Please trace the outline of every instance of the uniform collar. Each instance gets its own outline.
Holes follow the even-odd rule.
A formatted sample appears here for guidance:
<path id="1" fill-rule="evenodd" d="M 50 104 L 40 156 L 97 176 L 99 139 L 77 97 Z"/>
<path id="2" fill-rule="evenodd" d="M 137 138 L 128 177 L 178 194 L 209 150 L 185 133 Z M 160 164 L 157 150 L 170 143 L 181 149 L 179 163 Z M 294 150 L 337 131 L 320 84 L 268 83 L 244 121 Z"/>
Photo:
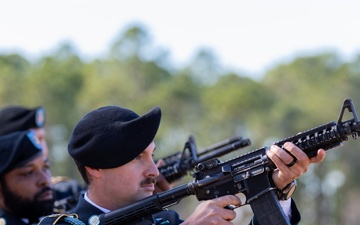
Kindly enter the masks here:
<path id="1" fill-rule="evenodd" d="M 103 212 L 106 213 L 110 212 L 111 211 L 107 209 L 100 206 L 95 203 L 88 197 L 88 193 L 86 192 L 85 191 L 84 198 L 88 203 L 89 203 L 95 207 L 99 209 Z"/>

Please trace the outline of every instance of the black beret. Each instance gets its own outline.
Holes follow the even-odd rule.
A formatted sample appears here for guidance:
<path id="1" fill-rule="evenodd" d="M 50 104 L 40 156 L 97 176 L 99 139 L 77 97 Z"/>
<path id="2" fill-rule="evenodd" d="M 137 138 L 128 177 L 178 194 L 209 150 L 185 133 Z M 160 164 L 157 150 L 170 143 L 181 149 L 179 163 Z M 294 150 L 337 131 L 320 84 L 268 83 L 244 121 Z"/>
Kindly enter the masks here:
<path id="1" fill-rule="evenodd" d="M 14 132 L 10 134 L 0 136 L 0 175 L 2 175 L 14 168 L 20 167 L 38 156 L 42 154 L 42 148 L 40 142 L 37 137 L 34 131 L 30 130 L 31 131 L 24 131 Z"/>
<path id="2" fill-rule="evenodd" d="M 116 106 L 105 106 L 90 112 L 83 117 L 75 126 L 71 135 L 68 147 L 69 154 L 74 158 L 74 160 L 84 166 L 102 169 L 113 168 L 121 166 L 131 161 L 144 151 L 154 139 L 160 123 L 161 115 L 161 108 L 155 107 L 150 111 L 144 115 L 140 116 L 131 110 Z"/>
<path id="3" fill-rule="evenodd" d="M 37 107 L 33 109 L 30 109 L 19 106 L 10 106 L 0 110 L 0 135 L 8 134 L 12 132 L 19 131 L 25 131 L 29 129 L 36 128 L 40 128 L 44 126 L 45 122 L 45 111 L 43 107 Z"/>

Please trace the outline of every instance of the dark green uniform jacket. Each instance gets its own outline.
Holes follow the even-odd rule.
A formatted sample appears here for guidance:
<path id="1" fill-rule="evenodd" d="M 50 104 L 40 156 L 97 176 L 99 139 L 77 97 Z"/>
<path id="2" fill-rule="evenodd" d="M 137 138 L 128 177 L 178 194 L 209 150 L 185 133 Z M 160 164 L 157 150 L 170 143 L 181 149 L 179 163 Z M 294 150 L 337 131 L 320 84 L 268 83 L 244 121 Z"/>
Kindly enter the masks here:
<path id="1" fill-rule="evenodd" d="M 101 210 L 92 205 L 84 199 L 84 195 L 82 194 L 79 199 L 79 201 L 75 209 L 66 214 L 71 215 L 77 214 L 79 221 L 73 220 L 70 221 L 65 219 L 66 217 L 64 216 L 55 223 L 57 224 L 62 224 L 67 225 L 71 224 L 75 225 L 79 225 L 83 224 L 88 225 L 95 225 L 99 224 L 99 215 L 103 213 Z M 157 225 L 166 225 L 179 224 L 184 221 L 180 220 L 178 215 L 175 211 L 169 210 L 170 211 L 165 211 L 158 213 L 153 216 Z M 48 216 L 42 219 L 39 225 L 52 225 L 62 214 L 53 214 L 55 215 Z"/>

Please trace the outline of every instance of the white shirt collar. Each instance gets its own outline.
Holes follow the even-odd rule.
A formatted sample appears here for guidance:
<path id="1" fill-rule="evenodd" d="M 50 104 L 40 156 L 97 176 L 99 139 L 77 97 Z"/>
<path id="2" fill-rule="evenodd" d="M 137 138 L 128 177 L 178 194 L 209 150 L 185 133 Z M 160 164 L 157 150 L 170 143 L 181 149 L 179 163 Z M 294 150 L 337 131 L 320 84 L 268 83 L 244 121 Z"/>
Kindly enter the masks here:
<path id="1" fill-rule="evenodd" d="M 87 192 L 85 192 L 84 199 L 92 205 L 99 209 L 105 213 L 111 212 L 110 211 L 110 210 L 104 208 L 100 206 L 99 206 L 92 201 L 88 196 Z"/>

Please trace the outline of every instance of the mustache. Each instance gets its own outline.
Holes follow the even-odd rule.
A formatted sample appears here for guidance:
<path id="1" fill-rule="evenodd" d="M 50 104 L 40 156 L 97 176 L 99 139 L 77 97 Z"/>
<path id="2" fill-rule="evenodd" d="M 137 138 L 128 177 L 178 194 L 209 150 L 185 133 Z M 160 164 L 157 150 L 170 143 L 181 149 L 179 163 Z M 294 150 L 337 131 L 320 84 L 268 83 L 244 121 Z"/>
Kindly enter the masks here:
<path id="1" fill-rule="evenodd" d="M 50 187 L 49 186 L 42 188 L 40 191 L 35 194 L 34 199 L 38 199 L 39 196 L 48 191 L 52 191 L 54 194 L 54 190 Z"/>
<path id="2" fill-rule="evenodd" d="M 152 177 L 149 177 L 147 178 L 141 182 L 141 185 L 152 184 L 156 184 L 156 178 Z"/>

